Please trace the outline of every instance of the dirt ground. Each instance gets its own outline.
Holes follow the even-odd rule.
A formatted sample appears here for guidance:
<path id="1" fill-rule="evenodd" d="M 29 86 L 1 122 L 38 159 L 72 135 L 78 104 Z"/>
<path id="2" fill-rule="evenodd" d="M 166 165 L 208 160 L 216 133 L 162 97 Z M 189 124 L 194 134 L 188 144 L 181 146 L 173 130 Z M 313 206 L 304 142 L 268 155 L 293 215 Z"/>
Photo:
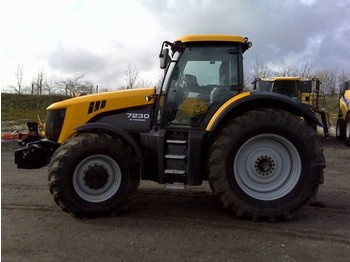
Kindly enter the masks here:
<path id="1" fill-rule="evenodd" d="M 278 223 L 254 222 L 237 219 L 226 212 L 213 198 L 207 184 L 181 191 L 167 190 L 161 186 L 151 182 L 143 182 L 131 206 L 127 211 L 116 217 L 82 220 L 76 219 L 65 213 L 54 203 L 47 186 L 47 168 L 36 170 L 17 170 L 13 160 L 13 149 L 17 146 L 12 142 L 1 143 L 1 208 L 2 212 L 1 235 L 1 261 L 8 261 L 350 261 L 350 148 L 335 139 L 323 140 L 327 166 L 325 173 L 325 182 L 320 188 L 318 199 L 324 206 L 310 206 L 305 213 L 293 221 Z"/>

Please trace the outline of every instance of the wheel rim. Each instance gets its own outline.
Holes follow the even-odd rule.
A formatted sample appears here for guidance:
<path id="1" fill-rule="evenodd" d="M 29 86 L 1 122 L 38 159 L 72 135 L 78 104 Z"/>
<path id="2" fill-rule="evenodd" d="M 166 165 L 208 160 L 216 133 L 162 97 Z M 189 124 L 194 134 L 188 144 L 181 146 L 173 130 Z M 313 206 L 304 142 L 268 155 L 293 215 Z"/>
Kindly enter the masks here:
<path id="1" fill-rule="evenodd" d="M 73 177 L 73 185 L 76 192 L 81 198 L 87 201 L 95 203 L 105 201 L 111 198 L 118 190 L 121 183 L 122 174 L 119 165 L 111 158 L 105 155 L 93 155 L 86 158 L 78 164 L 75 170 Z"/>
<path id="2" fill-rule="evenodd" d="M 347 121 L 346 126 L 346 138 L 349 139 L 350 139 L 350 121 Z"/>
<path id="3" fill-rule="evenodd" d="M 253 137 L 242 145 L 238 151 L 234 160 L 234 164 L 233 168 L 235 178 L 240 188 L 248 195 L 258 200 L 269 201 L 278 199 L 286 195 L 292 191 L 299 180 L 301 172 L 301 159 L 297 150 L 293 144 L 283 137 L 273 134 L 264 134 Z"/>
<path id="4" fill-rule="evenodd" d="M 336 126 L 336 137 L 340 137 L 340 125 L 339 121 L 337 121 Z"/>

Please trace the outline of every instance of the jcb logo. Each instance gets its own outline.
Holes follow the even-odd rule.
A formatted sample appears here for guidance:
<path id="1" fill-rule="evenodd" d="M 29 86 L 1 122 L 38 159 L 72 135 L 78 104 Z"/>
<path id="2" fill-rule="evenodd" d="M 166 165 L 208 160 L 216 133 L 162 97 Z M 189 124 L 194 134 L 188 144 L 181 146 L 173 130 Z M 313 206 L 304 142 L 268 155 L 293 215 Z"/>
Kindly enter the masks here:
<path id="1" fill-rule="evenodd" d="M 88 110 L 88 114 L 90 114 L 91 113 L 99 110 L 105 108 L 106 104 L 106 100 L 101 100 L 103 101 L 98 101 L 90 102 Z"/>

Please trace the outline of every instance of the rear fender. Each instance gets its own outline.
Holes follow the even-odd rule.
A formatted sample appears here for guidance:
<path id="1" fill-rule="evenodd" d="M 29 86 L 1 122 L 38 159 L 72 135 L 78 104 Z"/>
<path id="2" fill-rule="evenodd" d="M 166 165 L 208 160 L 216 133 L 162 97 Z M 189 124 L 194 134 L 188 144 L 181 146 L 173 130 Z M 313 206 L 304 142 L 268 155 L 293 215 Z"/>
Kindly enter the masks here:
<path id="1" fill-rule="evenodd" d="M 292 113 L 300 117 L 303 117 L 306 122 L 312 125 L 316 125 L 323 126 L 316 116 L 312 111 L 311 106 L 295 101 L 283 95 L 278 94 L 269 92 L 244 92 L 232 98 L 222 105 L 213 116 L 206 127 L 206 131 L 214 131 L 225 119 L 239 115 L 248 110 L 261 107 L 274 108 L 281 109 Z"/>

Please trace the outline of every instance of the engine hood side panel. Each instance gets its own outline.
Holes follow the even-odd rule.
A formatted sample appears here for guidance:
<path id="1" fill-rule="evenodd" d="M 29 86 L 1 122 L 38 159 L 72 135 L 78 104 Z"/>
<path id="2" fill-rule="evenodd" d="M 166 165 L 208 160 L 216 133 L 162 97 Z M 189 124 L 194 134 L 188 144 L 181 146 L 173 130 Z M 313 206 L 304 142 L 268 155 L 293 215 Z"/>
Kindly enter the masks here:
<path id="1" fill-rule="evenodd" d="M 151 107 L 155 103 L 155 99 L 150 99 L 146 100 L 146 97 L 154 97 L 155 93 L 155 88 L 146 88 L 142 89 L 137 89 L 118 91 L 77 97 L 53 104 L 46 110 L 54 110 L 66 108 L 66 113 L 60 136 L 58 142 L 63 143 L 68 138 L 72 136 L 76 133 L 76 128 L 92 121 L 100 115 L 110 115 L 111 112 L 132 110 L 131 113 L 141 113 L 139 112 L 132 112 L 133 108 Z M 145 122 L 145 117 L 150 117 L 150 112 L 145 112 L 144 115 L 130 115 L 130 122 Z M 114 125 L 119 125 L 117 119 Z"/>

